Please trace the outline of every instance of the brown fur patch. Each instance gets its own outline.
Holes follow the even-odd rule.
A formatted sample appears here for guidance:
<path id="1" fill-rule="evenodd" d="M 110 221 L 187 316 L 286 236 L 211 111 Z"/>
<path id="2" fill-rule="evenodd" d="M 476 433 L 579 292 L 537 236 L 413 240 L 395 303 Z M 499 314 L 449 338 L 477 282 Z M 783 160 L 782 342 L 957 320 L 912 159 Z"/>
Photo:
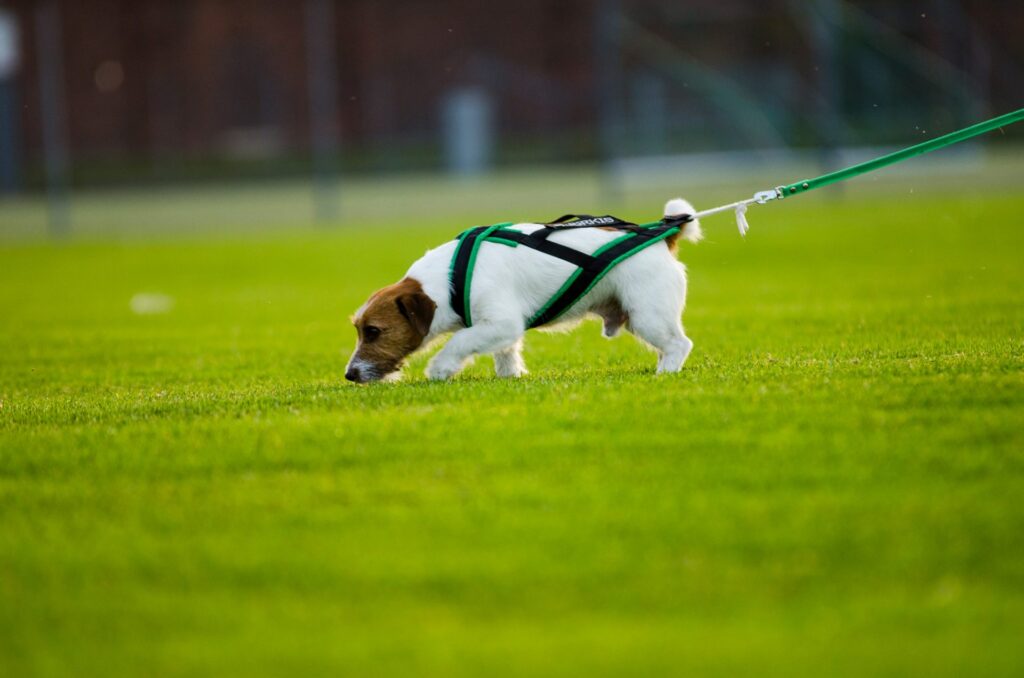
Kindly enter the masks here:
<path id="1" fill-rule="evenodd" d="M 407 278 L 374 292 L 359 315 L 353 320 L 359 339 L 352 361 L 366 367 L 365 380 L 379 379 L 399 369 L 404 359 L 422 345 L 434 316 L 436 305 L 423 291 L 421 284 L 416 279 Z"/>
<path id="2" fill-rule="evenodd" d="M 629 319 L 627 314 L 618 299 L 614 297 L 591 309 L 591 312 L 602 318 L 604 324 L 603 331 L 604 336 L 610 338 L 616 336 L 622 327 L 626 326 Z"/>
<path id="3" fill-rule="evenodd" d="M 664 241 L 673 255 L 677 255 L 678 245 L 677 247 L 677 242 L 682 232 L 678 232 L 664 239 Z"/>

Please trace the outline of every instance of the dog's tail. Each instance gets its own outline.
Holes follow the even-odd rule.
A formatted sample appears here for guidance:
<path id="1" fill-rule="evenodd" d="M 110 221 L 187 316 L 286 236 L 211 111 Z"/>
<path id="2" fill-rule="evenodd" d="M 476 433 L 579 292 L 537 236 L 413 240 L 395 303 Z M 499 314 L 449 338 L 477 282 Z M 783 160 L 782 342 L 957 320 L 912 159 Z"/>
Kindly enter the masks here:
<path id="1" fill-rule="evenodd" d="M 687 201 L 681 198 L 676 198 L 666 202 L 664 213 L 664 217 L 675 217 L 686 214 L 692 215 L 696 213 L 694 207 Z M 681 237 L 689 242 L 696 243 L 700 241 L 703 237 L 702 231 L 698 218 L 685 223 L 681 232 Z"/>

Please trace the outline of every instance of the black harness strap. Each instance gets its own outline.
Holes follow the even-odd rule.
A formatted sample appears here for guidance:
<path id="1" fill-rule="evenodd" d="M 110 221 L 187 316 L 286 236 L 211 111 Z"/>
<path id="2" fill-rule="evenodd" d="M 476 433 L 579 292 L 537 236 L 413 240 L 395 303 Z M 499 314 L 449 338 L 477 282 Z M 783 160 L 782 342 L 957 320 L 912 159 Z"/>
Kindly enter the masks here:
<path id="1" fill-rule="evenodd" d="M 470 260 L 477 247 L 477 242 L 480 237 L 489 227 L 481 226 L 470 229 L 461 235 L 450 268 L 450 300 L 452 307 L 460 316 L 467 327 L 471 324 L 469 314 L 467 294 L 467 278 L 471 272 Z"/>
<path id="2" fill-rule="evenodd" d="M 541 229 L 530 234 L 509 230 L 501 230 L 500 235 L 501 239 L 511 240 L 573 264 L 578 267 L 586 269 L 595 267 L 595 260 L 591 255 L 561 244 L 547 240 L 546 237 L 536 239 L 535 234 L 546 229 Z"/>
<path id="3" fill-rule="evenodd" d="M 531 240 L 535 242 L 546 241 L 551 234 L 561 230 L 598 227 L 608 227 L 626 231 L 633 231 L 642 230 L 637 224 L 625 221 L 610 215 L 597 216 L 582 214 L 567 214 L 545 224 L 544 228 L 539 229 L 530 234 Z"/>
<path id="4" fill-rule="evenodd" d="M 637 224 L 620 219 L 611 215 L 596 216 L 584 214 L 567 214 L 549 222 L 542 222 L 549 226 L 554 226 L 558 229 L 575 228 L 600 227 L 613 227 L 622 230 L 634 230 L 640 228 Z"/>

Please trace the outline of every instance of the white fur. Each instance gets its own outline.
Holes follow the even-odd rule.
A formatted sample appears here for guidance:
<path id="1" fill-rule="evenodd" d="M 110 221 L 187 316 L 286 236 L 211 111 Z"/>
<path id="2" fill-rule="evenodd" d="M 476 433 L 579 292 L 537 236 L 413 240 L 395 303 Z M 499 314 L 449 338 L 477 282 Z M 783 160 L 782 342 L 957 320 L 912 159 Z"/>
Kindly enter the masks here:
<path id="1" fill-rule="evenodd" d="M 695 214 L 696 210 L 689 202 L 681 198 L 676 198 L 666 202 L 664 216 L 677 216 L 685 214 Z M 696 243 L 703 239 L 703 233 L 698 218 L 686 223 L 680 236 L 692 243 Z"/>
<path id="2" fill-rule="evenodd" d="M 455 332 L 425 370 L 429 379 L 447 379 L 457 374 L 473 355 L 493 353 L 498 376 L 520 376 L 526 373 L 521 353 L 525 323 L 564 283 L 576 266 L 523 245 L 515 248 L 488 242 L 481 244 L 473 276 L 470 303 L 473 326 L 467 329 L 449 303 L 449 266 L 455 247 L 454 240 L 428 252 L 411 266 L 406 276 L 419 281 L 425 293 L 438 305 L 425 344 L 444 333 Z M 611 300 L 617 300 L 628 316 L 628 330 L 655 348 L 658 353 L 657 372 L 679 372 L 693 347 L 680 322 L 686 295 L 686 270 L 664 243 L 658 243 L 622 261 L 556 322 L 561 327 L 578 321 Z M 623 233 L 584 227 L 551 234 L 550 240 L 590 253 Z M 696 212 L 686 200 L 674 199 L 665 204 L 665 216 Z M 702 235 L 698 220 L 685 225 L 680 237 L 695 243 Z M 523 223 L 510 227 L 528 233 L 542 227 L 538 224 Z M 613 335 L 618 327 L 606 325 L 606 335 Z"/>

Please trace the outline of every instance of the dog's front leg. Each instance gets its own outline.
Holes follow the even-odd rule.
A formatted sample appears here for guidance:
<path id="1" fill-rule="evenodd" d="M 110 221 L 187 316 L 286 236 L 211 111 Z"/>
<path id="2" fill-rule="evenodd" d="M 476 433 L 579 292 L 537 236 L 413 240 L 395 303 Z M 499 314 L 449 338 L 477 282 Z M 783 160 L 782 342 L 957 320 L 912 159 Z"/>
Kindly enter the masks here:
<path id="1" fill-rule="evenodd" d="M 522 336 L 524 328 L 521 324 L 510 322 L 482 322 L 455 333 L 444 347 L 431 361 L 426 370 L 426 376 L 433 381 L 451 378 L 461 370 L 466 360 L 475 354 L 492 353 L 514 346 Z"/>
<path id="2" fill-rule="evenodd" d="M 494 352 L 494 362 L 496 375 L 500 377 L 520 377 L 528 373 L 522 357 L 522 336 L 513 345 L 505 349 Z"/>

